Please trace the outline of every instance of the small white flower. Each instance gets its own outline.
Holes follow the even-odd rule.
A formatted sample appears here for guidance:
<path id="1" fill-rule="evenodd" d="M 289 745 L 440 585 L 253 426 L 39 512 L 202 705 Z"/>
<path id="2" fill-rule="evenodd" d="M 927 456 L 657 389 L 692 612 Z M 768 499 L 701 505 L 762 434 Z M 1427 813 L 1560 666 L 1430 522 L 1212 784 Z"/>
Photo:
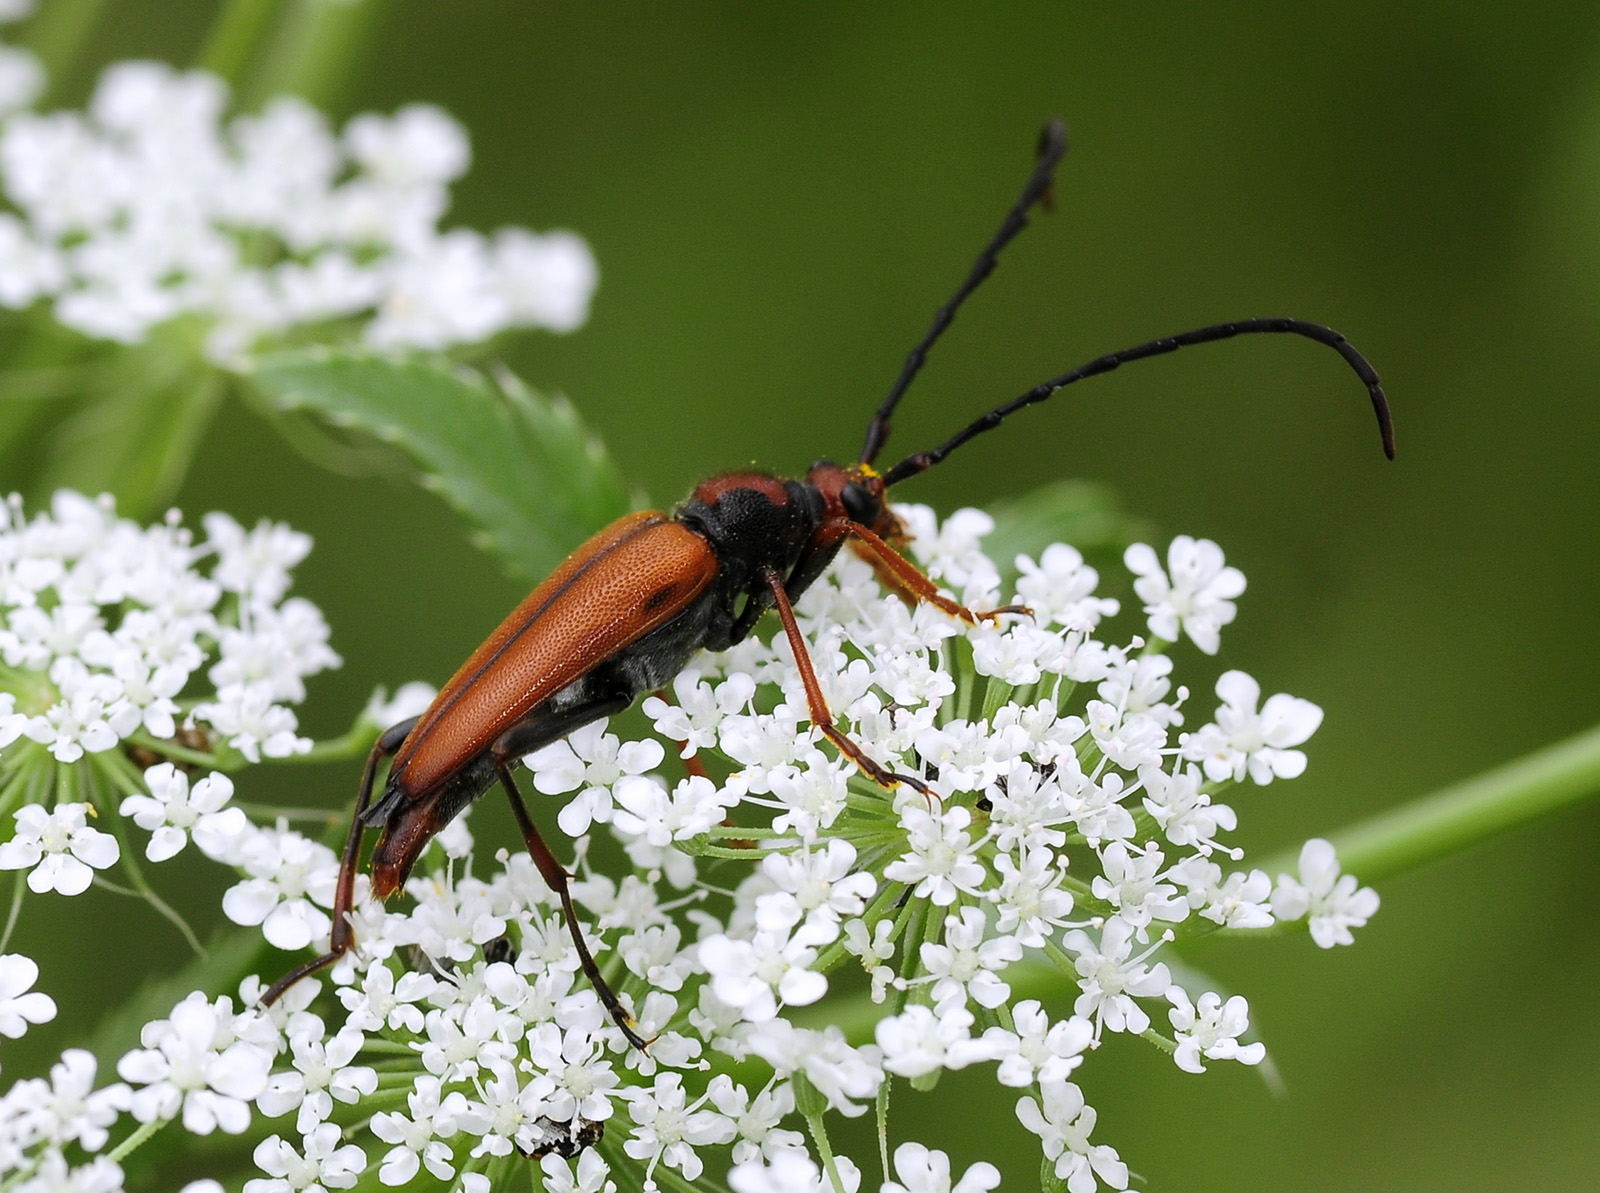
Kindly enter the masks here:
<path id="1" fill-rule="evenodd" d="M 372 177 L 391 185 L 449 182 L 464 173 L 471 159 L 466 130 L 443 110 L 428 104 L 411 104 L 400 109 L 390 118 L 368 113 L 351 120 L 344 130 L 344 140 L 351 155 Z"/>
<path id="2" fill-rule="evenodd" d="M 997 1078 L 1003 1085 L 1014 1087 L 1064 1080 L 1081 1064 L 1084 1051 L 1094 1044 L 1095 1026 L 1089 1020 L 1076 1016 L 1051 1024 L 1039 1001 L 1030 999 L 1022 1001 L 1012 1008 L 1014 1032 L 996 1026 L 985 1030 L 984 1041 L 992 1047 L 999 1062 Z"/>
<path id="3" fill-rule="evenodd" d="M 821 1031 L 795 1028 L 787 1019 L 779 1018 L 766 1023 L 749 1037 L 749 1051 L 764 1060 L 782 1077 L 802 1071 L 817 1091 L 823 1094 L 830 1108 L 848 1117 L 856 1117 L 865 1113 L 867 1108 L 863 1101 L 875 1095 L 883 1079 L 880 1050 L 875 1047 L 856 1049 L 849 1046 L 841 1030 L 833 1025 Z"/>
<path id="4" fill-rule="evenodd" d="M 1224 703 L 1217 711 L 1216 721 L 1181 739 L 1184 756 L 1201 762 L 1207 777 L 1215 783 L 1227 780 L 1242 781 L 1247 772 L 1255 783 L 1264 785 L 1276 778 L 1296 778 L 1305 771 L 1306 755 L 1294 747 L 1306 742 L 1322 722 L 1322 710 L 1312 702 L 1279 693 L 1270 697 L 1257 713 L 1260 688 L 1255 680 L 1243 671 L 1229 670 L 1218 679 L 1215 690 Z"/>
<path id="5" fill-rule="evenodd" d="M 1010 995 L 1010 988 L 998 975 L 1008 965 L 1022 958 L 1023 947 L 1015 938 L 1003 935 L 985 940 L 986 924 L 982 910 L 969 906 L 961 909 L 959 914 L 945 917 L 943 944 L 923 943 L 920 954 L 924 970 L 935 982 L 932 993 L 935 1004 L 943 1008 L 953 998 L 962 1007 L 969 998 L 979 1005 L 991 1010 L 1003 1004 Z"/>
<path id="6" fill-rule="evenodd" d="M 92 1053 L 82 1049 L 66 1049 L 59 1062 L 51 1067 L 49 1083 L 37 1082 L 25 1100 L 31 1105 L 30 1129 L 59 1147 L 76 1140 L 89 1152 L 100 1150 L 108 1140 L 109 1129 L 129 1106 L 131 1092 L 125 1084 L 115 1083 L 99 1090 L 95 1089 L 97 1063 Z"/>
<path id="7" fill-rule="evenodd" d="M 736 1133 L 734 1121 L 716 1111 L 699 1109 L 707 1099 L 706 1095 L 690 1105 L 679 1073 L 657 1074 L 652 1089 L 635 1089 L 628 1103 L 630 1116 L 637 1126 L 623 1148 L 634 1159 L 647 1162 L 647 1173 L 652 1173 L 658 1162 L 679 1170 L 687 1181 L 697 1180 L 705 1168 L 696 1148 L 731 1142 Z"/>
<path id="8" fill-rule="evenodd" d="M 366 1032 L 377 1032 L 386 1027 L 392 1031 L 407 1031 L 415 1035 L 423 1031 L 424 1015 L 417 1003 L 431 996 L 438 982 L 430 973 L 406 972 L 397 980 L 389 966 L 381 962 L 373 962 L 366 971 L 359 988 L 348 986 L 339 989 L 338 996 L 349 1013 L 347 1024 Z"/>
<path id="9" fill-rule="evenodd" d="M 408 1099 L 409 1118 L 398 1112 L 379 1112 L 372 1119 L 372 1133 L 381 1141 L 394 1145 L 382 1161 L 378 1179 L 385 1185 L 396 1186 L 409 1183 L 423 1166 L 438 1180 L 448 1180 L 455 1175 L 452 1148 L 443 1141 L 457 1133 L 459 1120 L 468 1108 L 465 1096 L 456 1090 L 441 1098 L 441 1083 L 436 1077 L 421 1075 L 416 1078 Z"/>
<path id="10" fill-rule="evenodd" d="M 1104 873 L 1092 880 L 1091 889 L 1095 897 L 1111 904 L 1118 918 L 1133 926 L 1140 941 L 1148 940 L 1147 929 L 1153 920 L 1176 923 L 1187 918 L 1190 908 L 1171 883 L 1162 881 L 1161 869 L 1164 859 L 1162 851 L 1152 843 L 1139 850 L 1130 849 L 1123 841 L 1113 841 L 1103 847 L 1099 854 Z"/>
<path id="11" fill-rule="evenodd" d="M 1080 1089 L 1068 1081 L 1051 1081 L 1041 1085 L 1043 1107 L 1031 1097 L 1020 1098 L 1016 1106 L 1017 1116 L 1026 1128 L 1040 1137 L 1046 1159 L 1055 1161 L 1055 1175 L 1066 1183 L 1069 1193 L 1094 1193 L 1098 1180 L 1111 1189 L 1127 1189 L 1129 1171 L 1114 1149 L 1106 1145 L 1090 1145 L 1088 1138 L 1096 1123 L 1096 1111 L 1085 1103 Z"/>
<path id="12" fill-rule="evenodd" d="M 287 1031 L 294 1069 L 274 1074 L 256 1100 L 259 1110 L 268 1117 L 276 1117 L 298 1108 L 296 1128 L 304 1136 L 332 1115 L 334 1099 L 349 1104 L 375 1091 L 378 1077 L 371 1067 L 350 1064 L 365 1043 L 362 1031 L 348 1025 L 327 1039 L 322 1021 L 315 1015 L 303 1013 L 291 1017 Z"/>
<path id="13" fill-rule="evenodd" d="M 1028 556 L 1019 554 L 1014 561 L 1020 575 L 1016 585 L 1019 603 L 1027 605 L 1042 620 L 1053 621 L 1070 631 L 1093 632 L 1103 617 L 1114 616 L 1121 606 L 1115 599 L 1097 598 L 1092 595 L 1098 583 L 1098 574 L 1094 568 L 1085 565 L 1082 555 L 1074 548 L 1060 543 L 1045 547 L 1037 564 Z"/>
<path id="14" fill-rule="evenodd" d="M 993 1040 L 971 1038 L 972 1014 L 960 1006 L 944 1006 L 937 1011 L 924 1005 L 912 1005 L 900 1014 L 880 1020 L 875 1027 L 875 1039 L 883 1052 L 883 1070 L 905 1077 L 917 1077 L 943 1068 L 954 1070 L 996 1058 L 998 1054 Z"/>
<path id="15" fill-rule="evenodd" d="M 1164 572 L 1153 548 L 1141 542 L 1128 547 L 1123 562 L 1136 577 L 1133 588 L 1144 604 L 1151 633 L 1166 641 L 1177 641 L 1181 628 L 1204 653 L 1215 654 L 1219 648 L 1221 628 L 1232 622 L 1237 612 L 1233 600 L 1245 590 L 1245 576 L 1235 568 L 1225 566 L 1221 548 L 1211 540 L 1177 536 L 1168 547 L 1168 569 Z"/>
<path id="16" fill-rule="evenodd" d="M 598 1122 L 609 1119 L 613 1113 L 612 1092 L 619 1083 L 619 1078 L 610 1060 L 603 1055 L 599 1033 L 577 1027 L 563 1031 L 552 1022 L 529 1031 L 527 1039 L 529 1057 L 535 1069 L 548 1075 L 552 1087 L 547 1094 L 549 1116 L 559 1121 L 572 1121 L 578 1117 Z"/>
<path id="17" fill-rule="evenodd" d="M 424 712 L 432 703 L 438 692 L 432 685 L 417 680 L 402 685 L 390 699 L 383 687 L 376 689 L 365 710 L 366 719 L 385 729 Z"/>
<path id="18" fill-rule="evenodd" d="M 960 1179 L 952 1187 L 950 1160 L 943 1151 L 929 1149 L 920 1143 L 908 1142 L 896 1147 L 893 1162 L 898 1181 L 886 1181 L 881 1187 L 882 1193 L 988 1193 L 1000 1184 L 1000 1174 L 994 1166 L 986 1162 L 979 1162 L 970 1166 Z"/>
<path id="19" fill-rule="evenodd" d="M 715 687 L 702 680 L 702 671 L 691 667 L 680 673 L 672 682 L 676 704 L 651 695 L 643 703 L 643 710 L 654 722 L 657 733 L 681 744 L 681 757 L 692 757 L 699 749 L 716 747 L 721 722 L 725 717 L 745 711 L 756 692 L 756 683 L 749 675 L 737 674 Z"/>
<path id="20" fill-rule="evenodd" d="M 545 1193 L 616 1193 L 617 1185 L 608 1179 L 609 1169 L 598 1152 L 591 1149 L 581 1153 L 577 1159 L 576 1176 L 566 1160 L 555 1154 L 548 1154 L 540 1158 Z"/>
<path id="21" fill-rule="evenodd" d="M 30 991 L 38 979 L 39 971 L 36 961 L 24 954 L 0 954 L 0 1035 L 15 1039 L 26 1033 L 29 1024 L 40 1024 L 54 1019 L 57 1009 L 54 1000 L 45 993 Z"/>
<path id="22" fill-rule="evenodd" d="M 968 808 L 957 804 L 942 812 L 924 806 L 919 798 L 904 805 L 900 820 L 907 831 L 909 850 L 901 857 L 884 868 L 885 879 L 914 885 L 913 898 L 926 898 L 936 907 L 950 906 L 960 893 L 976 894 L 984 881 L 986 872 L 976 856 L 977 845 L 967 831 L 972 817 Z"/>
<path id="23" fill-rule="evenodd" d="M 1246 929 L 1270 927 L 1275 921 L 1268 905 L 1272 889 L 1271 879 L 1264 871 L 1254 870 L 1247 873 L 1234 871 L 1224 882 L 1209 889 L 1206 905 L 1199 913 L 1204 917 L 1227 928 Z"/>
<path id="24" fill-rule="evenodd" d="M 592 822 L 607 823 L 612 815 L 612 785 L 625 775 L 638 776 L 657 768 L 664 758 L 664 749 L 656 740 L 622 743 L 617 736 L 606 733 L 605 719 L 582 727 L 523 760 L 533 775 L 535 788 L 545 794 L 562 794 L 582 788 L 558 813 L 558 824 L 569 837 L 579 837 L 588 831 Z"/>
<path id="25" fill-rule="evenodd" d="M 626 775 L 618 780 L 613 790 L 618 806 L 613 815 L 613 822 L 618 831 L 629 836 L 637 836 L 658 849 L 668 847 L 675 841 L 686 841 L 706 832 L 722 820 L 728 807 L 737 802 L 739 796 L 720 791 L 708 778 L 693 776 L 680 781 L 670 795 L 658 780 L 646 776 Z"/>
<path id="26" fill-rule="evenodd" d="M 367 1163 L 365 1154 L 357 1144 L 340 1145 L 341 1133 L 339 1127 L 325 1122 L 304 1138 L 304 1155 L 276 1134 L 266 1139 L 254 1149 L 253 1158 L 257 1166 L 269 1179 L 257 1178 L 244 1182 L 244 1193 L 319 1193 L 326 1189 L 344 1189 L 353 1187 Z"/>
<path id="27" fill-rule="evenodd" d="M 783 1149 L 772 1156 L 769 1164 L 757 1159 L 738 1164 L 729 1174 L 728 1183 L 734 1193 L 838 1193 L 834 1182 L 804 1151 L 797 1149 Z M 843 1183 L 843 1193 L 857 1193 L 861 1184 L 861 1173 L 854 1163 L 844 1156 L 835 1156 L 835 1166 Z"/>
<path id="28" fill-rule="evenodd" d="M 1271 898 L 1272 913 L 1280 920 L 1295 920 L 1308 915 L 1311 935 L 1317 946 L 1325 948 L 1355 943 L 1350 929 L 1364 926 L 1380 905 L 1379 895 L 1370 887 L 1359 888 L 1354 875 L 1341 874 L 1334 848 L 1326 839 L 1310 839 L 1303 846 L 1299 860 L 1300 879 L 1281 874 Z"/>
<path id="29" fill-rule="evenodd" d="M 195 992 L 174 1008 L 170 1019 L 148 1022 L 141 1031 L 142 1050 L 130 1051 L 117 1064 L 119 1076 L 141 1087 L 132 1094 L 131 1109 L 137 1121 L 148 1122 L 182 1113 L 184 1128 L 195 1134 L 208 1134 L 218 1128 L 233 1135 L 244 1131 L 250 1122 L 249 1104 L 265 1087 L 272 1059 L 271 1050 L 232 1037 L 229 1023 L 220 1006 L 209 1003 L 201 992 Z"/>
<path id="30" fill-rule="evenodd" d="M 699 960 L 711 977 L 713 991 L 726 1006 L 739 1008 L 748 1021 L 765 1023 L 776 1015 L 779 1003 L 792 1006 L 807 1005 L 820 999 L 827 992 L 827 977 L 808 968 L 817 956 L 817 943 L 825 943 L 814 928 L 803 927 L 792 935 L 757 931 L 752 940 L 739 940 L 717 933 L 699 944 Z"/>
<path id="31" fill-rule="evenodd" d="M 58 804 L 53 813 L 36 804 L 26 805 L 15 813 L 17 835 L 0 846 L 0 869 L 12 870 L 33 867 L 27 878 L 29 888 L 39 895 L 52 889 L 67 895 L 81 894 L 91 884 L 94 869 L 107 869 L 120 858 L 119 845 L 114 837 L 87 826 L 86 815 L 90 804 Z"/>
<path id="32" fill-rule="evenodd" d="M 137 825 L 153 832 L 145 853 L 154 862 L 166 860 L 181 851 L 187 843 L 190 829 L 201 835 L 209 833 L 229 838 L 245 831 L 248 820 L 242 810 L 224 808 L 233 795 L 233 782 L 225 775 L 213 772 L 198 781 L 191 791 L 188 775 L 168 762 L 146 769 L 144 777 L 150 796 L 133 795 L 125 798 L 118 811 L 125 816 L 132 816 Z"/>
<path id="33" fill-rule="evenodd" d="M 1265 1056 L 1265 1044 L 1257 1042 L 1242 1046 L 1237 1038 L 1249 1029 L 1247 1000 L 1240 996 L 1230 997 L 1226 1003 L 1214 992 L 1203 992 L 1196 1007 L 1182 987 L 1174 985 L 1166 993 L 1173 1006 L 1168 1017 L 1175 1031 L 1178 1046 L 1174 1058 L 1179 1068 L 1192 1073 L 1205 1071 L 1202 1059 L 1223 1060 L 1231 1059 L 1247 1065 L 1259 1064 Z"/>
<path id="34" fill-rule="evenodd" d="M 1132 999 L 1161 997 L 1171 984 L 1170 974 L 1164 962 L 1148 968 L 1144 960 L 1165 941 L 1159 941 L 1138 955 L 1132 954 L 1134 927 L 1119 916 L 1107 918 L 1099 943 L 1080 930 L 1068 933 L 1063 942 L 1065 948 L 1074 954 L 1082 991 L 1075 1004 L 1075 1014 L 1094 1021 L 1098 1030 L 1102 1025 L 1115 1032 L 1141 1033 L 1149 1027 L 1149 1017 Z"/>
<path id="35" fill-rule="evenodd" d="M 331 907 L 339 862 L 330 849 L 295 832 L 281 829 L 255 831 L 241 846 L 241 865 L 252 877 L 230 888 L 223 896 L 223 910 L 231 921 L 246 926 L 262 925 L 265 938 L 277 948 L 296 951 L 328 935 L 332 921 L 316 904 Z"/>
<path id="36" fill-rule="evenodd" d="M 762 871 L 778 889 L 756 899 L 756 925 L 766 931 L 785 933 L 801 921 L 812 917 L 837 925 L 842 916 L 859 915 L 877 887 L 873 875 L 864 872 L 850 873 L 857 856 L 854 846 L 841 839 L 831 839 L 819 849 L 769 855 L 762 863 Z"/>
<path id="37" fill-rule="evenodd" d="M 310 752 L 312 741 L 296 734 L 297 718 L 291 709 L 276 703 L 271 685 L 263 683 L 225 685 L 217 691 L 215 700 L 201 703 L 194 708 L 192 716 L 208 723 L 250 762 L 259 762 L 262 755 L 273 758 L 281 758 Z"/>

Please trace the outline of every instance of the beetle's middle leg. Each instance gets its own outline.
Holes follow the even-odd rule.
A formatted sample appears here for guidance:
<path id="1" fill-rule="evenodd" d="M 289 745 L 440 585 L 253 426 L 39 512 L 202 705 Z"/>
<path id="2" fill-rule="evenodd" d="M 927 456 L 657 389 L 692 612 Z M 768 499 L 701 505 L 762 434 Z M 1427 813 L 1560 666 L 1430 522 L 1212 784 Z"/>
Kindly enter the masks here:
<path id="1" fill-rule="evenodd" d="M 806 692 L 809 716 L 813 725 L 848 758 L 880 786 L 892 788 L 904 783 L 931 800 L 934 794 L 925 782 L 912 775 L 894 772 L 871 758 L 862 747 L 837 727 L 815 674 L 803 636 L 799 628 L 780 575 L 768 568 L 762 574 L 762 580 L 771 591 Z"/>
<path id="2" fill-rule="evenodd" d="M 507 795 L 529 854 L 548 887 L 557 895 L 583 971 L 600 1000 L 629 1043 L 643 1051 L 649 1043 L 638 1034 L 636 1021 L 604 979 L 583 937 L 570 892 L 570 875 L 547 845 L 531 817 L 511 769 L 516 760 L 590 722 L 627 708 L 632 701 L 632 694 L 619 692 L 598 698 L 565 711 L 531 717 L 503 733 L 491 748 L 497 773 Z"/>

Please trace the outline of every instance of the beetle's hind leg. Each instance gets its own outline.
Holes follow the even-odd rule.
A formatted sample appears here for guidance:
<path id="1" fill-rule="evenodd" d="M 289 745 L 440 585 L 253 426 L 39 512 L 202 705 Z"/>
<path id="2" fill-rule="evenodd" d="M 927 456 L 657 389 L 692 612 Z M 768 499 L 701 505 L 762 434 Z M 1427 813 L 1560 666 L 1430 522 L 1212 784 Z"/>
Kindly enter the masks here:
<path id="1" fill-rule="evenodd" d="M 533 716 L 508 730 L 492 746 L 495 767 L 531 857 L 548 887 L 557 895 L 583 971 L 600 1000 L 629 1043 L 643 1051 L 650 1043 L 638 1034 L 636 1020 L 604 979 L 583 937 L 570 892 L 570 876 L 547 845 L 533 821 L 510 768 L 519 758 L 560 738 L 587 723 L 629 707 L 633 694 L 616 692 L 561 712 Z"/>
<path id="2" fill-rule="evenodd" d="M 414 717 L 390 727 L 376 739 L 365 765 L 357 802 L 342 855 L 335 893 L 329 951 L 295 968 L 272 984 L 261 998 L 261 1005 L 270 1007 L 291 987 L 302 979 L 334 963 L 356 943 L 349 918 L 354 902 L 354 887 L 375 776 L 379 762 L 397 752 L 420 718 Z"/>

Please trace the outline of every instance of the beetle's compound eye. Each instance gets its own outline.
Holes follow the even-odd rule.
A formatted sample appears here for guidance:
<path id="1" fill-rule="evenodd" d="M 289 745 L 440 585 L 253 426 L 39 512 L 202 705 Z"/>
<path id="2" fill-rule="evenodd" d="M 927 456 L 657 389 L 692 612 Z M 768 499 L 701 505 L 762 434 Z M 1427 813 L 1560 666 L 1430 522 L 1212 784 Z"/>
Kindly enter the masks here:
<path id="1" fill-rule="evenodd" d="M 852 481 L 844 486 L 841 492 L 841 500 L 847 513 L 854 522 L 871 527 L 876 521 L 880 512 L 879 502 L 867 487 L 857 482 Z"/>

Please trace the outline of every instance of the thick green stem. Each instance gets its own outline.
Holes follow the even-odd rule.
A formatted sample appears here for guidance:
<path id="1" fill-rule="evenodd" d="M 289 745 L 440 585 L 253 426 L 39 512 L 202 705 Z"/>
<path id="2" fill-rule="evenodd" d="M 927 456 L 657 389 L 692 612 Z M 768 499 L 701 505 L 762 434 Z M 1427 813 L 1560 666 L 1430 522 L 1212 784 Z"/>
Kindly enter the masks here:
<path id="1" fill-rule="evenodd" d="M 59 101 L 63 88 L 71 83 L 76 65 L 100 18 L 107 0 L 52 0 L 32 17 L 27 28 L 25 44 L 43 63 L 49 76 L 45 100 Z"/>
<path id="2" fill-rule="evenodd" d="M 195 66 L 216 74 L 237 86 L 244 74 L 248 63 L 266 35 L 275 13 L 280 7 L 280 0 L 226 0 L 210 28 L 196 58 Z"/>
<path id="3" fill-rule="evenodd" d="M 1331 834 L 1342 870 L 1368 883 L 1402 873 L 1470 847 L 1600 793 L 1600 731 L 1600 726 L 1513 762 Z M 1297 855 L 1282 854 L 1261 865 L 1269 875 L 1296 872 Z"/>
<path id="4" fill-rule="evenodd" d="M 292 0 L 271 41 L 240 93 L 241 106 L 251 108 L 282 92 L 297 95 L 323 108 L 337 100 L 349 81 L 352 64 L 361 58 L 363 47 L 387 0 L 349 0 L 345 3 L 330 3 L 326 0 Z"/>

